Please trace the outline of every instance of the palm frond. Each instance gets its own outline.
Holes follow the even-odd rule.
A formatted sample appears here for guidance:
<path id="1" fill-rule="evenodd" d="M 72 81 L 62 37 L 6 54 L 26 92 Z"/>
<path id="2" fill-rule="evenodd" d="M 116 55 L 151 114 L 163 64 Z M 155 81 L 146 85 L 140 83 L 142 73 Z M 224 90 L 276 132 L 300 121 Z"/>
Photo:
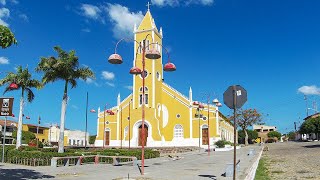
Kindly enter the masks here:
<path id="1" fill-rule="evenodd" d="M 25 88 L 26 93 L 27 91 L 27 96 L 28 102 L 32 102 L 34 100 L 35 96 L 31 89 L 29 88 Z"/>
<path id="2" fill-rule="evenodd" d="M 17 89 L 12 89 L 8 86 L 7 86 L 4 91 L 3 94 L 3 95 L 8 92 L 10 91 L 19 90 L 20 88 L 20 87 Z"/>
<path id="3" fill-rule="evenodd" d="M 75 88 L 77 85 L 77 81 L 74 79 L 72 79 L 68 81 L 71 85 L 71 88 Z"/>

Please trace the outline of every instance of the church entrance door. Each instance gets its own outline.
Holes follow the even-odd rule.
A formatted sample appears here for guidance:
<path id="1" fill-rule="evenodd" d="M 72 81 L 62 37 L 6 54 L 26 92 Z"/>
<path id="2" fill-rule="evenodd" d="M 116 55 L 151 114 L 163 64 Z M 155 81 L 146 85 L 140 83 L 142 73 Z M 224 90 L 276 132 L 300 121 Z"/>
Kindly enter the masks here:
<path id="1" fill-rule="evenodd" d="M 202 131 L 202 145 L 208 145 L 208 128 L 203 128 Z"/>
<path id="2" fill-rule="evenodd" d="M 110 143 L 110 131 L 105 131 L 105 145 L 109 145 Z"/>
<path id="3" fill-rule="evenodd" d="M 143 140 L 142 125 L 140 125 L 139 129 L 139 133 L 138 146 L 142 146 Z M 144 132 L 145 139 L 144 137 L 145 140 L 144 145 L 145 147 L 147 143 L 148 132 L 148 128 L 145 124 L 144 127 L 145 134 Z"/>

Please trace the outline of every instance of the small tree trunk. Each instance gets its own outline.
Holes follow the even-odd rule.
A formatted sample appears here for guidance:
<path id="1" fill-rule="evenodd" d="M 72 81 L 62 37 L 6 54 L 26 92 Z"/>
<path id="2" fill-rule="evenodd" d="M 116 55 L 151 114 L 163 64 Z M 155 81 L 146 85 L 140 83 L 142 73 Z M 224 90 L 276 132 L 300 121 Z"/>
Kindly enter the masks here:
<path id="1" fill-rule="evenodd" d="M 60 153 L 64 153 L 64 134 L 65 122 L 65 118 L 67 102 L 67 93 L 64 93 L 62 104 L 61 111 L 61 117 L 60 128 L 59 143 L 58 142 L 59 147 L 58 152 Z"/>
<path id="2" fill-rule="evenodd" d="M 17 149 L 21 146 L 22 134 L 22 125 L 23 121 L 22 123 L 23 119 L 23 106 L 24 102 L 23 93 L 20 99 L 20 109 L 19 114 L 18 125 L 17 134 L 16 149 Z"/>
<path id="3" fill-rule="evenodd" d="M 246 129 L 244 129 L 245 135 L 245 146 L 248 146 L 248 134 Z"/>

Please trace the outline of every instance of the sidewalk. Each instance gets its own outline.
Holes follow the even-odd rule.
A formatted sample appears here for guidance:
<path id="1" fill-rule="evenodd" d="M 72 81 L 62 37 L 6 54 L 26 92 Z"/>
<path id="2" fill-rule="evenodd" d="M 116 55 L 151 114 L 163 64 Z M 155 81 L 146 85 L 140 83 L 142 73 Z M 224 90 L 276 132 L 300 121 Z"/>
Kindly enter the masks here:
<path id="1" fill-rule="evenodd" d="M 188 180 L 217 179 L 228 180 L 233 178 L 220 176 L 225 172 L 227 164 L 233 162 L 233 151 L 223 152 L 211 152 L 210 156 L 203 150 L 201 151 L 180 154 L 176 154 L 177 158 L 162 157 L 154 159 L 145 160 L 145 175 L 141 176 L 137 166 L 126 165 L 120 166 L 115 166 L 103 164 L 95 165 L 88 165 L 64 167 L 53 168 L 49 167 L 32 167 L 8 164 L 0 164 L 0 179 L 41 179 L 39 178 L 48 179 L 93 179 L 129 179 L 139 179 L 162 180 Z M 253 161 L 260 151 L 260 146 L 249 146 L 237 150 L 237 159 L 240 159 L 240 172 L 237 173 L 237 179 L 244 179 L 246 172 L 251 166 Z M 255 149 L 255 156 L 248 156 L 249 149 Z"/>

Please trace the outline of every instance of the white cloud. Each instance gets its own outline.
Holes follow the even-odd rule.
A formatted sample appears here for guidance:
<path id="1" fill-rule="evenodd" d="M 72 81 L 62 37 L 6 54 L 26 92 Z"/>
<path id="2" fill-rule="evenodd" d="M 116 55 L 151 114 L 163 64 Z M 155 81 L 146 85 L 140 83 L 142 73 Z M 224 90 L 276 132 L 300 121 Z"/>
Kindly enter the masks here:
<path id="1" fill-rule="evenodd" d="M 25 21 L 28 22 L 29 20 L 28 16 L 25 14 L 20 14 L 19 17 Z"/>
<path id="2" fill-rule="evenodd" d="M 107 8 L 106 9 L 110 18 L 110 20 L 114 25 L 113 31 L 114 35 L 114 37 L 118 38 L 127 37 L 131 37 L 133 30 L 134 24 L 139 24 L 142 20 L 144 16 L 143 15 L 141 11 L 134 13 L 136 12 L 130 12 L 128 8 L 124 6 L 122 6 L 118 4 L 108 4 Z"/>
<path id="3" fill-rule="evenodd" d="M 6 0 L 0 0 L 0 4 L 5 5 L 6 5 Z"/>
<path id="4" fill-rule="evenodd" d="M 172 6 L 170 7 L 179 6 L 181 4 L 185 4 L 183 5 L 187 6 L 191 4 L 200 4 L 205 6 L 209 6 L 213 4 L 214 2 L 214 0 L 151 0 L 151 3 L 154 5 L 162 7 L 165 6 Z"/>
<path id="5" fill-rule="evenodd" d="M 115 84 L 114 83 L 106 82 L 107 85 L 111 87 L 115 87 Z"/>
<path id="6" fill-rule="evenodd" d="M 0 57 L 0 64 L 9 64 L 9 59 L 5 57 Z"/>
<path id="7" fill-rule="evenodd" d="M 10 15 L 10 10 L 6 8 L 0 8 L 0 25 L 3 25 L 8 27 L 10 25 L 3 19 L 7 19 Z"/>
<path id="8" fill-rule="evenodd" d="M 298 92 L 302 93 L 306 95 L 320 95 L 320 88 L 314 85 L 310 86 L 303 86 L 298 89 Z"/>
<path id="9" fill-rule="evenodd" d="M 87 84 L 90 84 L 94 82 L 94 80 L 90 78 L 87 78 L 86 81 Z"/>
<path id="10" fill-rule="evenodd" d="M 88 33 L 92 31 L 88 28 L 85 28 L 80 31 L 84 32 Z"/>
<path id="11" fill-rule="evenodd" d="M 125 86 L 123 87 L 129 90 L 133 90 L 133 86 Z"/>
<path id="12" fill-rule="evenodd" d="M 101 11 L 99 7 L 93 5 L 87 4 L 82 4 L 80 9 L 82 10 L 82 15 L 86 16 L 85 17 L 97 20 L 99 17 L 100 19 L 100 15 Z"/>
<path id="13" fill-rule="evenodd" d="M 115 74 L 111 72 L 106 71 L 102 71 L 102 79 L 109 80 L 113 80 L 115 78 Z"/>

